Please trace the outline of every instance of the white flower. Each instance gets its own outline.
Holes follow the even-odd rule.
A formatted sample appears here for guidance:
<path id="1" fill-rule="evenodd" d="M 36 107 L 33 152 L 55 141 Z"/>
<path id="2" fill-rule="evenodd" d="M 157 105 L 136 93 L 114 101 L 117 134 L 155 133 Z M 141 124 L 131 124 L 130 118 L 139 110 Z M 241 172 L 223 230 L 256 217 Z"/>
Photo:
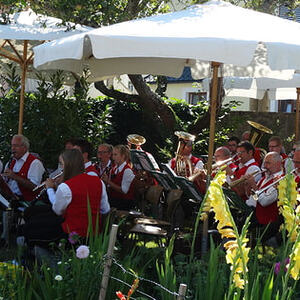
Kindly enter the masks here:
<path id="1" fill-rule="evenodd" d="M 60 261 L 58 261 L 57 264 L 58 265 L 62 264 L 62 262 Z"/>
<path id="2" fill-rule="evenodd" d="M 58 281 L 61 281 L 63 279 L 61 275 L 56 275 L 54 279 Z"/>
<path id="3" fill-rule="evenodd" d="M 90 252 L 89 247 L 84 245 L 82 245 L 78 247 L 76 251 L 76 254 L 77 258 L 83 259 L 88 257 Z"/>

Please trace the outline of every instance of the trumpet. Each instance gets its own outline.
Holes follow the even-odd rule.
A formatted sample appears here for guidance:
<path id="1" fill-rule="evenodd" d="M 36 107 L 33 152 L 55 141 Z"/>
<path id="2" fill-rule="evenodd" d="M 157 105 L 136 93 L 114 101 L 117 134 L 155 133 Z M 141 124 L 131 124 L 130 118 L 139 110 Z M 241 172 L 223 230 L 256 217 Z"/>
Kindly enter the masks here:
<path id="1" fill-rule="evenodd" d="M 285 179 L 287 175 L 294 173 L 297 169 L 296 167 L 295 169 L 294 169 L 288 173 L 283 176 L 279 178 L 271 184 L 259 190 L 255 191 L 254 192 L 252 195 L 253 198 L 256 202 L 258 199 L 259 195 L 263 193 L 263 192 L 267 190 L 271 187 L 275 185 L 281 181 L 281 180 Z"/>
<path id="2" fill-rule="evenodd" d="M 33 192 L 39 190 L 41 188 L 45 187 L 46 182 L 44 180 L 44 182 L 37 186 L 32 190 Z M 52 178 L 50 178 L 54 180 L 56 179 L 62 175 L 63 173 L 63 169 L 61 172 L 56 175 Z"/>
<path id="3" fill-rule="evenodd" d="M 242 183 L 248 179 L 247 177 L 241 177 L 241 178 L 234 181 L 229 184 L 230 188 L 232 188 L 241 183 Z M 265 170 L 260 170 L 262 171 L 256 170 L 258 171 L 255 171 L 249 174 L 249 175 L 254 176 L 261 174 L 265 172 Z"/>

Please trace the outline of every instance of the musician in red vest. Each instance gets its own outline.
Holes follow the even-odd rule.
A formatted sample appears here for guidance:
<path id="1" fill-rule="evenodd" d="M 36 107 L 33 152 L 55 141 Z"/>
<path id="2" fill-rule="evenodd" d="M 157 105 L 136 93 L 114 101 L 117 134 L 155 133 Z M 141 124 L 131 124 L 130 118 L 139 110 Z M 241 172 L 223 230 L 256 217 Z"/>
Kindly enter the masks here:
<path id="1" fill-rule="evenodd" d="M 100 176 L 101 178 L 104 173 L 109 173 L 109 172 L 113 165 L 112 158 L 113 146 L 109 144 L 102 144 L 98 146 L 97 157 L 99 161 L 99 163 L 97 167 Z"/>
<path id="2" fill-rule="evenodd" d="M 255 182 L 259 181 L 261 177 L 261 171 L 258 165 L 253 156 L 255 151 L 254 146 L 250 142 L 244 141 L 238 144 L 237 149 L 239 160 L 238 168 L 234 172 L 229 170 L 228 170 L 227 174 L 233 177 L 230 182 L 234 182 L 235 180 L 239 180 L 243 177 L 246 179 L 236 186 L 233 190 L 244 200 L 248 199 L 247 194 L 249 192 L 248 177 L 255 173 L 254 178 Z"/>
<path id="3" fill-rule="evenodd" d="M 180 141 L 183 145 L 183 150 L 182 148 L 181 157 L 182 155 L 184 161 L 190 161 L 192 169 L 192 173 L 195 173 L 196 171 L 203 170 L 204 166 L 202 159 L 194 156 L 192 154 L 193 144 L 193 140 L 188 140 L 180 139 Z M 176 171 L 176 159 L 174 156 L 169 162 L 170 167 L 174 170 Z M 186 177 L 187 177 L 191 176 L 190 171 L 188 167 L 188 164 L 186 164 Z M 178 174 L 176 175 L 182 176 L 182 174 Z"/>
<path id="4" fill-rule="evenodd" d="M 101 221 L 101 215 L 109 213 L 110 208 L 107 199 L 107 195 L 105 185 L 98 176 L 89 176 L 85 171 L 83 157 L 81 153 L 76 149 L 71 149 L 63 151 L 62 155 L 63 167 L 63 183 L 60 184 L 55 193 L 54 188 L 54 182 L 51 178 L 46 180 L 47 193 L 52 206 L 53 211 L 58 215 L 62 215 L 64 218 L 62 225 L 62 229 L 64 233 L 75 232 L 82 237 L 86 237 L 88 233 L 89 219 L 89 209 L 91 214 L 91 218 L 93 225 L 93 231 L 95 234 L 96 221 Z"/>
<path id="5" fill-rule="evenodd" d="M 282 159 L 283 169 L 284 173 L 286 171 L 289 161 L 292 162 L 290 158 L 288 158 L 288 156 L 284 151 L 283 143 L 281 138 L 278 136 L 273 136 L 269 139 L 268 144 L 268 148 L 269 152 L 273 152 L 272 151 L 279 153 Z"/>
<path id="6" fill-rule="evenodd" d="M 220 147 L 215 150 L 214 157 L 216 163 L 222 163 L 222 162 L 227 160 L 231 157 L 231 153 L 229 149 L 227 147 L 223 146 L 224 147 Z M 229 171 L 230 175 L 231 174 L 237 169 L 237 165 L 234 162 L 230 161 L 227 163 L 225 163 L 223 164 L 227 166 L 225 170 L 226 172 L 227 175 Z M 218 170 L 213 170 L 212 175 L 213 178 Z M 228 176 L 226 182 L 230 182 Z"/>
<path id="7" fill-rule="evenodd" d="M 297 149 L 296 148 L 293 154 L 293 163 L 295 168 L 297 168 L 297 170 L 295 172 L 295 180 L 297 183 L 297 188 L 299 193 L 300 183 L 300 148 Z"/>
<path id="8" fill-rule="evenodd" d="M 99 173 L 96 168 L 91 161 L 92 150 L 92 146 L 87 140 L 81 139 L 77 139 L 72 143 L 74 144 L 73 148 L 76 149 L 80 150 L 80 151 L 82 154 L 84 162 L 85 170 L 85 171 L 88 175 L 95 176 L 99 176 Z"/>
<path id="9" fill-rule="evenodd" d="M 128 162 L 130 157 L 129 149 L 124 145 L 118 145 L 113 148 L 113 160 L 115 164 L 111 171 L 109 175 L 103 174 L 102 179 L 107 185 L 109 193 L 109 201 L 111 206 L 116 208 L 120 210 L 128 210 L 135 205 L 134 196 L 133 181 L 135 177 L 131 167 Z"/>
<path id="10" fill-rule="evenodd" d="M 255 207 L 255 217 L 252 223 L 260 226 L 266 226 L 270 224 L 264 236 L 264 240 L 266 240 L 274 235 L 278 232 L 281 221 L 281 218 L 279 218 L 279 213 L 277 205 L 278 195 L 277 186 L 273 184 L 276 180 L 283 176 L 282 165 L 282 158 L 278 152 L 269 152 L 265 157 L 263 164 L 266 171 L 264 176 L 260 179 L 258 183 L 253 180 L 248 181 L 251 186 L 251 190 L 255 191 L 267 188 L 267 189 L 257 195 L 258 196 L 257 201 L 252 194 L 246 202 L 247 205 Z"/>
<path id="11" fill-rule="evenodd" d="M 8 179 L 8 184 L 14 194 L 26 201 L 30 201 L 34 199 L 35 195 L 32 190 L 41 183 L 42 177 L 45 171 L 45 169 L 42 163 L 38 158 L 33 155 L 29 153 L 29 140 L 25 136 L 21 135 L 14 135 L 11 141 L 12 160 L 6 164 L 4 174 Z"/>

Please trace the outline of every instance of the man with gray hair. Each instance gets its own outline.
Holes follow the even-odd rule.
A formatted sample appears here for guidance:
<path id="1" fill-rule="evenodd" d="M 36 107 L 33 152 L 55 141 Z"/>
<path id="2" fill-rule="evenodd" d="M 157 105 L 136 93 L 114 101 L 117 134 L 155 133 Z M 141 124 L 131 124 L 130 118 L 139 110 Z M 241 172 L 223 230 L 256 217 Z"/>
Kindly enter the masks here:
<path id="1" fill-rule="evenodd" d="M 12 192 L 20 198 L 26 201 L 30 201 L 34 199 L 35 195 L 33 191 L 34 187 L 40 184 L 44 173 L 45 169 L 41 161 L 33 155 L 29 153 L 29 140 L 25 136 L 21 135 L 14 135 L 11 141 L 11 149 L 12 155 L 11 160 L 7 163 L 5 167 L 4 174 L 7 178 L 7 182 Z"/>
<path id="2" fill-rule="evenodd" d="M 111 160 L 112 156 L 113 146 L 109 144 L 103 143 L 105 144 L 101 144 L 98 146 L 97 157 L 99 159 L 98 170 L 101 178 L 104 173 L 108 173 L 112 167 L 112 162 Z"/>
<path id="3" fill-rule="evenodd" d="M 253 223 L 260 227 L 264 227 L 269 225 L 267 230 L 264 235 L 263 239 L 266 240 L 274 235 L 278 232 L 281 221 L 277 205 L 278 195 L 277 186 L 273 184 L 278 179 L 283 176 L 282 165 L 282 159 L 281 155 L 277 152 L 269 152 L 265 157 L 263 164 L 263 168 L 266 170 L 265 174 L 257 184 L 252 180 L 251 185 L 252 191 L 257 191 L 264 190 L 255 195 L 251 195 L 246 202 L 249 206 L 255 206 L 255 220 Z"/>

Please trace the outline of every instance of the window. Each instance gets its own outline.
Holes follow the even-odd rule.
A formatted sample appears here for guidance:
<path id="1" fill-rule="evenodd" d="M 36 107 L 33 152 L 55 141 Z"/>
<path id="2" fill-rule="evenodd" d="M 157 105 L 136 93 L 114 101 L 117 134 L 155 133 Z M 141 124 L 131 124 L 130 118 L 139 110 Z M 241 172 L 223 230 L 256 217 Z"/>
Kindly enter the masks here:
<path id="1" fill-rule="evenodd" d="M 296 110 L 296 101 L 294 100 L 278 100 L 278 112 L 284 112 L 288 113 L 295 112 Z"/>
<path id="2" fill-rule="evenodd" d="M 189 92 L 188 95 L 188 103 L 194 105 L 201 101 L 206 100 L 207 98 L 207 93 L 205 92 Z"/>

